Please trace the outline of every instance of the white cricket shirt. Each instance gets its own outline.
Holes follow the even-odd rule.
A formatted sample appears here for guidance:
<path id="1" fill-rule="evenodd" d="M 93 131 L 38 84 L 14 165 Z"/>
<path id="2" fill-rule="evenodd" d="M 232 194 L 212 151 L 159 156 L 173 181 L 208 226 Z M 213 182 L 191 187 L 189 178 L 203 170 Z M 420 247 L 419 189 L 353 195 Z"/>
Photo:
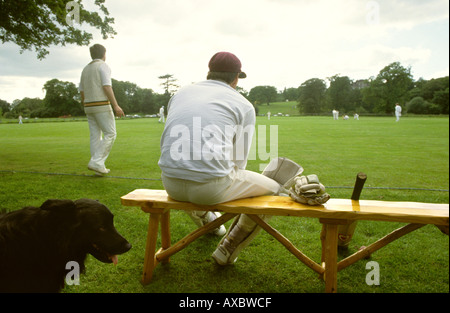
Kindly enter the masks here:
<path id="1" fill-rule="evenodd" d="M 255 122 L 255 111 L 251 103 L 238 92 L 224 82 L 213 80 L 208 80 L 181 88 L 169 101 L 167 119 L 160 143 L 161 155 L 158 164 L 165 176 L 201 182 L 206 182 L 212 179 L 228 175 L 235 166 L 245 170 L 254 132 Z"/>

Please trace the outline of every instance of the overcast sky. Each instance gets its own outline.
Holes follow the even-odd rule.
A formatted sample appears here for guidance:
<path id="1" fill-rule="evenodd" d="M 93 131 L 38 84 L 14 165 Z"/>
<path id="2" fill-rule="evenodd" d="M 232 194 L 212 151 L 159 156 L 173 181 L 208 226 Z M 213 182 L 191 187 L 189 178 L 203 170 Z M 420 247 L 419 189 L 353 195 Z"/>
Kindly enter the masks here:
<path id="1" fill-rule="evenodd" d="M 230 51 L 238 56 L 248 77 L 240 81 L 239 85 L 248 91 L 257 85 L 271 85 L 280 90 L 291 87 L 297 87 L 310 78 L 325 78 L 338 74 L 354 80 L 376 76 L 382 68 L 397 60 L 405 67 L 411 66 L 414 79 L 430 79 L 449 75 L 449 0 L 443 0 L 226 0 L 107 0 L 106 5 L 115 22 L 114 27 L 118 34 L 113 39 L 103 40 L 98 30 L 94 30 L 94 43 L 102 43 L 107 49 L 107 62 L 112 70 L 112 77 L 119 80 L 132 82 L 143 88 L 150 88 L 159 93 L 163 92 L 158 75 L 173 74 L 181 86 L 206 79 L 209 59 L 217 51 Z M 71 45 L 64 47 L 50 47 L 50 55 L 40 62 L 36 57 L 35 52 L 27 51 L 20 55 L 19 47 L 11 43 L 4 43 L 0 49 L 0 98 L 9 102 L 26 97 L 44 97 L 43 84 L 53 78 L 78 84 L 81 71 L 90 60 L 88 47 Z"/>

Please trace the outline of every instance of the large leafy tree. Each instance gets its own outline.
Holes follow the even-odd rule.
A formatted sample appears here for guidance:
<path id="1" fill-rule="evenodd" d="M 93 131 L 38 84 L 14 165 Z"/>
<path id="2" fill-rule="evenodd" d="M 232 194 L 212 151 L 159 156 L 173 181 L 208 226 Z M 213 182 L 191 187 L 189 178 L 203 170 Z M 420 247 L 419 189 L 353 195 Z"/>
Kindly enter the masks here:
<path id="1" fill-rule="evenodd" d="M 105 0 L 95 0 L 95 4 L 103 14 L 103 17 L 96 12 L 92 12 L 85 9 L 81 0 L 74 1 L 60 0 L 0 0 L 0 39 L 2 43 L 9 42 L 14 42 L 21 48 L 21 52 L 34 49 L 36 51 L 38 59 L 43 59 L 49 53 L 47 49 L 50 45 L 55 45 L 76 44 L 81 46 L 88 45 L 93 38 L 92 34 L 87 31 L 76 28 L 84 24 L 87 24 L 100 30 L 104 40 L 116 34 L 115 30 L 111 26 L 114 22 L 114 18 L 109 17 L 109 13 L 104 4 Z"/>
<path id="2" fill-rule="evenodd" d="M 330 85 L 326 92 L 326 95 L 328 99 L 328 110 L 336 109 L 342 113 L 348 113 L 352 108 L 353 110 L 351 99 L 352 93 L 351 80 L 346 76 L 341 77 L 337 75 L 329 77 Z"/>
<path id="3" fill-rule="evenodd" d="M 116 99 L 121 106 L 126 112 L 135 113 L 146 113 L 144 114 L 156 113 L 159 109 L 157 105 L 154 93 L 151 89 L 141 88 L 134 83 L 112 79 L 112 85 L 115 95 Z"/>
<path id="4" fill-rule="evenodd" d="M 325 82 L 321 79 L 317 78 L 313 78 L 304 82 L 299 88 L 300 95 L 299 102 L 299 109 L 301 113 L 314 114 L 321 113 L 324 109 L 326 86 Z"/>
<path id="5" fill-rule="evenodd" d="M 112 78 L 112 87 L 114 91 L 115 97 L 117 101 L 125 112 L 138 112 L 134 107 L 135 103 L 132 101 L 139 87 L 134 83 L 126 81 L 120 81 Z"/>
<path id="6" fill-rule="evenodd" d="M 371 108 L 373 112 L 380 113 L 391 113 L 394 111 L 395 103 L 404 103 L 408 100 L 409 92 L 414 86 L 410 67 L 406 68 L 402 66 L 399 62 L 394 62 L 383 68 L 379 73 L 375 79 L 371 81 L 370 86 L 363 91 L 363 99 Z"/>
<path id="7" fill-rule="evenodd" d="M 276 88 L 273 86 L 257 86 L 251 89 L 248 97 L 252 103 L 265 103 L 270 106 L 270 102 L 272 102 L 276 101 L 278 93 Z"/>
<path id="8" fill-rule="evenodd" d="M 439 78 L 430 80 L 425 82 L 422 87 L 422 94 L 424 99 L 433 103 L 437 105 L 440 109 L 440 113 L 445 114 L 449 114 L 449 76 Z"/>
<path id="9" fill-rule="evenodd" d="M 21 100 L 17 100 L 15 101 L 15 105 L 12 111 L 12 116 L 16 117 L 20 115 L 25 116 L 29 116 L 34 117 L 34 113 L 43 109 L 43 100 L 38 98 L 30 98 L 26 97 Z"/>
<path id="10" fill-rule="evenodd" d="M 78 90 L 75 84 L 70 82 L 61 81 L 57 79 L 53 79 L 46 82 L 43 88 L 46 92 L 44 100 L 43 99 L 44 107 L 43 112 L 39 112 L 39 115 L 43 117 L 56 117 L 66 115 L 78 116 L 83 114 L 83 110 L 80 104 L 80 99 Z"/>

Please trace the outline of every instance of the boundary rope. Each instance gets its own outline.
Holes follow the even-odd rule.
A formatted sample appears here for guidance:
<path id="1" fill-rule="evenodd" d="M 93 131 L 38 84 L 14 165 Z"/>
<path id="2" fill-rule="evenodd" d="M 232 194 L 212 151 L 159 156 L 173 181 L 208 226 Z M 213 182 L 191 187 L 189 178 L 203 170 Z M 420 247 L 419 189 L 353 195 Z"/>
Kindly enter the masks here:
<path id="1" fill-rule="evenodd" d="M 101 176 L 93 174 L 85 174 L 63 173 L 44 172 L 30 171 L 6 170 L 0 170 L 0 173 L 8 173 L 15 174 L 13 173 L 30 174 L 52 175 L 59 176 L 68 176 L 89 177 L 110 178 L 120 179 L 137 180 L 160 181 L 162 180 L 159 178 L 142 178 L 136 177 L 114 176 L 109 175 L 105 176 Z M 372 187 L 368 186 L 363 189 L 374 189 L 397 190 L 402 190 L 425 191 L 449 192 L 449 189 L 429 189 L 425 188 L 405 187 Z M 353 189 L 353 186 L 325 186 L 326 188 L 333 189 Z"/>

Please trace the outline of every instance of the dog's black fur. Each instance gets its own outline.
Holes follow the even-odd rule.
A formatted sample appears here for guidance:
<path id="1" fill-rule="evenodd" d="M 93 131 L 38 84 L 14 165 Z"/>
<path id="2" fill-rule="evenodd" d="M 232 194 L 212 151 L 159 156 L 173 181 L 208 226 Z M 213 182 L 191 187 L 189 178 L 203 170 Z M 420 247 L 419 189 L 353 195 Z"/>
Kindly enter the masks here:
<path id="1" fill-rule="evenodd" d="M 85 269 L 84 261 L 88 253 L 104 263 L 111 263 L 115 255 L 127 252 L 131 247 L 127 240 L 118 233 L 113 224 L 113 215 L 107 207 L 97 201 L 88 199 L 80 199 L 75 201 L 50 199 L 46 201 L 39 207 L 27 207 L 13 212 L 0 214 L 0 292 L 59 292 L 65 285 L 66 274 L 73 268 L 66 269 L 66 264 L 70 261 L 78 262 L 81 274 Z"/>

